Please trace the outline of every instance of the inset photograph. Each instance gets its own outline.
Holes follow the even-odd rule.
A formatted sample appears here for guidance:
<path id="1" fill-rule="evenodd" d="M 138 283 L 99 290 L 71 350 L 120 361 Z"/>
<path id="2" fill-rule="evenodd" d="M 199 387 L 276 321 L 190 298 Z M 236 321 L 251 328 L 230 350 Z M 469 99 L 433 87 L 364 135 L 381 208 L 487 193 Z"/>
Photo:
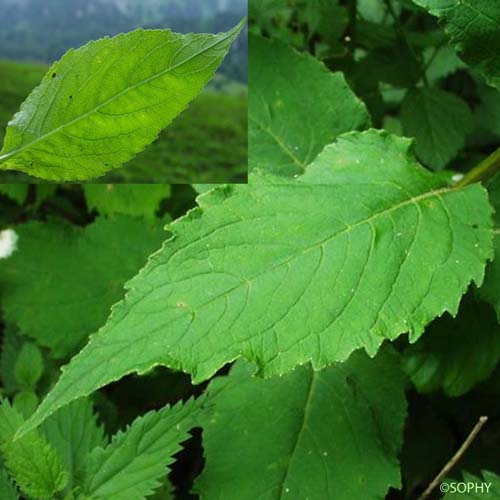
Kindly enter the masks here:
<path id="1" fill-rule="evenodd" d="M 247 181 L 247 71 L 248 49 L 246 21 L 247 1 L 195 0 L 45 0 L 0 0 L 0 183 L 86 182 L 101 183 L 242 183 Z"/>

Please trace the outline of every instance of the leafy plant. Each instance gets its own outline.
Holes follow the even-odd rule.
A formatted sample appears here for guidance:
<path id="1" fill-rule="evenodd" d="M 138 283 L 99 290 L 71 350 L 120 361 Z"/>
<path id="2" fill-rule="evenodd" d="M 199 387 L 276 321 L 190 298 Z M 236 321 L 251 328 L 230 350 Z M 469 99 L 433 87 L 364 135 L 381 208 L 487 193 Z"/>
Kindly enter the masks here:
<path id="1" fill-rule="evenodd" d="M 280 499 L 423 498 L 439 494 L 439 484 L 488 484 L 488 499 L 499 495 L 500 385 L 500 295 L 498 284 L 499 129 L 495 111 L 482 121 L 483 111 L 499 100 L 493 50 L 476 50 L 469 45 L 494 46 L 496 33 L 487 28 L 500 16 L 500 6 L 478 2 L 354 2 L 262 0 L 251 3 L 249 145 L 250 182 L 246 185 L 197 185 L 190 187 L 61 186 L 56 192 L 39 194 L 39 187 L 3 189 L 4 223 L 19 238 L 0 266 L 1 302 L 5 323 L 2 360 L 3 401 L 2 410 L 10 423 L 2 433 L 4 464 L 0 485 L 13 499 L 19 489 L 27 498 L 39 495 L 85 499 L 189 498 L 190 491 L 202 498 Z M 34 468 L 11 457 L 25 453 L 35 446 L 49 482 L 27 474 Z M 49 283 L 43 289 L 32 283 L 34 262 L 40 262 Z M 73 446 L 77 427 L 86 430 L 82 446 Z M 97 302 L 94 288 L 111 292 Z M 99 279 L 83 280 L 97 269 Z M 30 321 L 21 313 L 31 306 Z M 156 231 L 166 221 L 166 233 Z M 431 14 L 440 16 L 441 29 Z"/>
<path id="2" fill-rule="evenodd" d="M 32 92 L 8 126 L 3 148 L 0 152 L 0 168 L 20 171 L 45 179 L 58 181 L 91 179 L 119 166 L 144 149 L 199 93 L 214 73 L 243 27 L 243 21 L 229 32 L 216 35 L 180 35 L 167 30 L 140 30 L 91 42 L 76 50 L 70 50 L 52 66 L 38 87 Z"/>

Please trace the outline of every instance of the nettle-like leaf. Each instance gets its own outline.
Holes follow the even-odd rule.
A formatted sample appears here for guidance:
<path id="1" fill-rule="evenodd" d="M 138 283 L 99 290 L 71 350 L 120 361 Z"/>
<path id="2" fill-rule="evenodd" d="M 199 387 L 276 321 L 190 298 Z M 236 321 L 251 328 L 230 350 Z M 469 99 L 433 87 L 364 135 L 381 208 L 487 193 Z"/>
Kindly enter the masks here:
<path id="1" fill-rule="evenodd" d="M 71 50 L 52 66 L 40 84 L 26 100 L 7 128 L 4 145 L 0 153 L 0 169 L 14 169 L 49 180 L 84 180 L 99 176 L 129 160 L 154 140 L 157 136 L 199 93 L 220 64 L 243 26 L 243 22 L 228 32 L 215 35 L 194 34 L 182 35 L 166 30 L 141 30 L 91 42 L 76 50 Z"/>
<path id="2" fill-rule="evenodd" d="M 326 145 L 334 141 L 338 135 L 353 130 L 366 128 L 371 121 L 365 106 L 350 89 L 341 73 L 332 73 L 321 63 L 307 54 L 300 54 L 280 41 L 270 41 L 258 36 L 250 36 L 249 77 L 252 83 L 252 91 L 249 95 L 249 168 L 256 168 L 285 176 L 301 174 Z"/>
<path id="3" fill-rule="evenodd" d="M 206 500 L 229 498 L 237 491 L 239 500 L 300 499 L 334 498 L 340 500 L 358 498 L 383 498 L 389 487 L 401 487 L 398 459 L 406 414 L 405 379 L 400 369 L 399 358 L 391 349 L 384 349 L 374 360 L 362 352 L 356 352 L 345 363 L 338 363 L 321 371 L 315 371 L 309 366 L 299 368 L 283 377 L 260 379 L 251 376 L 253 369 L 247 364 L 236 363 L 229 376 L 215 379 L 208 388 L 208 397 L 213 399 L 213 408 L 203 420 L 203 437 L 206 466 L 194 489 Z"/>
<path id="4" fill-rule="evenodd" d="M 446 33 L 450 36 L 451 42 L 457 49 L 462 59 L 469 65 L 483 75 L 490 84 L 500 87 L 500 54 L 498 50 L 500 43 L 500 5 L 497 1 L 479 0 L 466 1 L 454 0 L 414 0 L 415 3 L 427 9 L 430 13 L 439 18 Z"/>
<path id="5" fill-rule="evenodd" d="M 87 336 L 104 324 L 112 305 L 123 297 L 123 284 L 135 274 L 144 264 L 148 255 L 159 247 L 165 236 L 162 221 L 122 216 L 107 219 L 99 218 L 85 229 L 59 220 L 52 220 L 45 223 L 33 221 L 15 228 L 19 237 L 18 248 L 10 258 L 0 261 L 0 293 L 5 316 L 8 321 L 18 326 L 22 333 L 35 339 L 38 343 L 51 349 L 53 357 L 65 357 L 73 353 L 85 340 Z"/>
<path id="6" fill-rule="evenodd" d="M 189 430 L 196 425 L 199 408 L 203 399 L 189 401 L 185 404 L 180 403 L 172 407 L 167 407 L 155 412 L 150 412 L 136 419 L 125 431 L 117 433 L 107 447 L 95 449 L 88 458 L 82 483 L 81 492 L 84 497 L 94 500 L 142 500 L 161 486 L 160 479 L 168 473 L 168 466 L 174 462 L 173 456 L 181 450 L 181 444 L 190 437 Z"/>
<path id="7" fill-rule="evenodd" d="M 73 487 L 76 481 L 78 485 L 83 476 L 86 463 L 89 453 L 97 447 L 106 445 L 107 441 L 102 427 L 97 424 L 96 416 L 93 411 L 92 404 L 89 399 L 83 398 L 61 409 L 44 422 L 40 429 L 45 438 L 60 455 L 69 474 L 68 490 Z"/>
<path id="8" fill-rule="evenodd" d="M 33 431 L 13 442 L 13 437 L 23 422 L 23 418 L 15 409 L 11 407 L 8 401 L 4 400 L 0 406 L 0 447 L 5 464 L 22 492 L 35 500 L 52 500 L 55 494 L 62 491 L 66 487 L 68 480 L 68 474 L 58 453 L 40 435 L 37 431 Z"/>
<path id="9" fill-rule="evenodd" d="M 134 216 L 138 216 L 153 217 L 158 209 L 161 201 L 166 198 L 170 197 L 171 190 L 169 185 L 155 184 L 85 184 L 83 187 L 89 211 L 95 209 L 102 215 L 124 214 Z"/>
<path id="10" fill-rule="evenodd" d="M 405 350 L 404 357 L 404 368 L 417 388 L 425 393 L 441 389 L 449 396 L 459 396 L 467 392 L 477 383 L 487 378 L 493 371 L 500 360 L 500 329 L 493 310 L 488 306 L 470 299 L 464 301 L 456 318 L 447 315 L 435 321 L 426 331 L 422 339 Z"/>
<path id="11" fill-rule="evenodd" d="M 195 383 L 206 380 L 227 362 L 243 357 L 255 363 L 264 376 L 282 374 L 310 360 L 316 370 L 346 358 L 361 346 L 373 355 L 385 339 L 394 339 L 406 331 L 414 342 L 431 320 L 447 311 L 455 315 L 461 297 L 471 281 L 482 283 L 486 261 L 492 257 L 491 209 L 485 189 L 478 184 L 461 189 L 443 186 L 439 177 L 420 167 L 409 150 L 412 141 L 375 131 L 346 134 L 321 154 L 302 177 L 294 180 L 254 174 L 249 185 L 221 187 L 199 197 L 200 208 L 168 226 L 174 235 L 127 286 L 129 291 L 124 301 L 115 307 L 107 323 L 63 371 L 62 376 L 25 429 L 35 426 L 59 407 L 131 372 L 144 372 L 159 364 L 191 373 Z"/>
<path id="12" fill-rule="evenodd" d="M 420 160 L 433 169 L 442 169 L 450 162 L 465 145 L 466 134 L 471 130 L 472 114 L 466 102 L 455 95 L 436 88 L 423 88 L 410 90 L 403 101 L 401 108 L 401 119 L 404 132 L 407 136 L 416 138 L 415 151 Z"/>

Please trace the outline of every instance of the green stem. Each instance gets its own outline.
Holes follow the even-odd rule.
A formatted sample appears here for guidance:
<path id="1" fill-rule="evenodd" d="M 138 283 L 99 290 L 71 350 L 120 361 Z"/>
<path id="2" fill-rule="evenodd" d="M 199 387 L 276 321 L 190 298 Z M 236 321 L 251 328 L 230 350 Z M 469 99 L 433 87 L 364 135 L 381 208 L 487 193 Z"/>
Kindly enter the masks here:
<path id="1" fill-rule="evenodd" d="M 500 170 L 500 148 L 499 148 L 473 168 L 459 181 L 454 185 L 457 187 L 464 187 L 474 183 L 482 181 L 490 177 Z"/>

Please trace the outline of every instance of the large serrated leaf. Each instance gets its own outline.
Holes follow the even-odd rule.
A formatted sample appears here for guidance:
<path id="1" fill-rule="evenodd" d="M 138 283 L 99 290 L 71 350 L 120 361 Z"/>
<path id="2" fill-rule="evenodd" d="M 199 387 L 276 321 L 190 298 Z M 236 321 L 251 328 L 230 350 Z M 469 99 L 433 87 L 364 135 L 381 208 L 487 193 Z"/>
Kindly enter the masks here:
<path id="1" fill-rule="evenodd" d="M 204 500 L 232 498 L 232 492 L 238 491 L 238 500 L 321 499 L 348 500 L 362 498 L 383 498 L 389 487 L 401 486 L 398 458 L 406 414 L 405 387 L 406 382 L 399 365 L 399 358 L 390 348 L 371 359 L 363 352 L 356 352 L 344 363 L 339 363 L 318 372 L 313 371 L 310 366 L 299 368 L 283 377 L 264 379 L 252 377 L 252 366 L 236 364 L 229 376 L 216 379 L 209 385 L 208 394 L 213 407 L 203 420 L 203 443 L 206 466 L 195 487 Z"/>
<path id="2" fill-rule="evenodd" d="M 243 26 L 243 22 L 230 31 L 216 35 L 193 34 L 182 35 L 166 30 L 140 30 L 92 42 L 79 49 L 69 51 L 53 65 L 40 84 L 27 99 L 8 126 L 3 149 L 0 153 L 0 168 L 17 170 L 49 180 L 83 180 L 99 176 L 129 160 L 154 140 L 157 136 L 199 93 L 218 67 Z"/>
<path id="3" fill-rule="evenodd" d="M 447 310 L 455 315 L 461 297 L 471 281 L 481 284 L 487 259 L 492 257 L 491 209 L 485 189 L 478 184 L 461 189 L 443 187 L 440 178 L 422 168 L 409 151 L 410 141 L 381 132 L 349 133 L 325 150 L 301 178 L 291 179 L 254 175 L 252 184 L 215 189 L 198 198 L 201 208 L 168 226 L 174 236 L 150 260 L 147 266 L 127 285 L 129 292 L 124 301 L 115 307 L 107 323 L 63 371 L 62 376 L 26 428 L 35 426 L 58 408 L 128 373 L 145 371 L 159 364 L 191 373 L 195 382 L 206 380 L 227 362 L 243 357 L 257 364 L 264 376 L 282 374 L 311 360 L 315 370 L 346 358 L 361 346 L 373 355 L 384 339 L 393 339 L 408 331 L 412 340 L 418 339 L 427 323 Z"/>

